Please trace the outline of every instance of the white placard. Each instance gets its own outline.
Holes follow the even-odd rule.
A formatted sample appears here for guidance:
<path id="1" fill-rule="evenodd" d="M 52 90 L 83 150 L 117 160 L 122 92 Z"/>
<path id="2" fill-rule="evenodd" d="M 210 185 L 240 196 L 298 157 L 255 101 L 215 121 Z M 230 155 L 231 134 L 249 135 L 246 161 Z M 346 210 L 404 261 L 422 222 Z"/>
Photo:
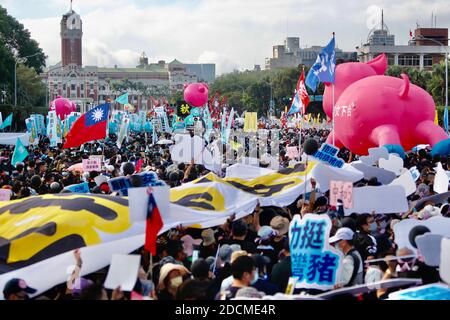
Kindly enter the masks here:
<path id="1" fill-rule="evenodd" d="M 440 268 L 439 267 L 441 279 L 442 278 L 449 286 L 450 284 L 450 239 L 448 238 L 443 238 L 441 242 L 441 251 Z"/>
<path id="2" fill-rule="evenodd" d="M 387 160 L 388 158 L 389 160 L 389 153 L 387 149 L 383 147 L 379 147 L 377 148 L 370 148 L 368 151 L 369 155 L 367 156 L 362 156 L 359 158 L 361 162 L 369 166 L 371 166 L 375 164 L 378 160 L 382 158 Z"/>
<path id="3" fill-rule="evenodd" d="M 441 247 L 441 243 L 443 236 L 441 235 L 429 233 L 424 234 L 416 237 L 415 240 L 418 249 L 421 255 L 423 256 L 425 264 L 431 266 L 438 267 L 440 263 Z"/>
<path id="4" fill-rule="evenodd" d="M 413 178 L 410 171 L 406 170 L 402 175 L 389 184 L 390 185 L 398 185 L 403 187 L 405 191 L 405 194 L 408 196 L 416 192 L 417 188 L 417 187 Z"/>
<path id="5" fill-rule="evenodd" d="M 428 228 L 432 234 L 436 234 L 441 235 L 445 237 L 450 238 L 450 218 L 446 218 L 442 216 L 435 216 L 426 220 L 408 219 L 403 220 L 398 223 L 394 226 L 395 241 L 399 248 L 407 247 L 408 248 L 415 251 L 416 250 L 409 241 L 409 233 L 414 226 L 422 225 Z"/>
<path id="6" fill-rule="evenodd" d="M 442 164 L 439 162 L 437 165 L 436 170 L 435 168 L 436 174 L 434 180 L 433 190 L 437 193 L 440 194 L 448 192 L 448 188 L 449 180 L 445 170 L 442 168 Z"/>
<path id="7" fill-rule="evenodd" d="M 130 218 L 131 222 L 138 222 L 145 221 L 147 217 L 147 211 L 149 195 L 147 192 L 149 188 L 146 187 L 142 188 L 132 188 L 128 189 L 128 194 L 130 214 Z M 169 206 L 170 196 L 170 186 L 164 186 L 162 187 L 151 187 L 151 191 L 155 198 L 156 204 L 164 222 L 164 215 L 169 212 L 170 208 Z"/>
<path id="8" fill-rule="evenodd" d="M 131 292 L 135 285 L 138 277 L 138 273 L 140 265 L 141 256 L 137 255 L 113 255 L 111 263 L 107 277 L 103 287 L 113 290 L 120 286 L 122 291 Z"/>
<path id="9" fill-rule="evenodd" d="M 401 175 L 403 168 L 404 163 L 403 159 L 396 155 L 392 154 L 390 154 L 388 160 L 384 159 L 383 158 L 379 159 L 379 167 L 388 171 L 394 172 L 393 173 L 397 176 Z"/>
<path id="10" fill-rule="evenodd" d="M 385 185 L 391 183 L 395 178 L 396 180 L 396 176 L 397 175 L 392 172 L 376 167 L 372 166 L 369 166 L 363 163 L 351 163 L 353 164 L 351 165 L 364 174 L 364 178 L 368 180 L 372 178 L 373 177 L 377 177 L 378 181 Z"/>
<path id="11" fill-rule="evenodd" d="M 376 213 L 402 213 L 408 211 L 408 204 L 405 193 L 404 188 L 401 186 L 396 185 L 392 186 L 388 185 L 389 186 L 384 186 L 353 188 L 353 209 L 345 209 L 345 213 L 349 215 L 352 213 L 371 213 L 373 210 Z"/>

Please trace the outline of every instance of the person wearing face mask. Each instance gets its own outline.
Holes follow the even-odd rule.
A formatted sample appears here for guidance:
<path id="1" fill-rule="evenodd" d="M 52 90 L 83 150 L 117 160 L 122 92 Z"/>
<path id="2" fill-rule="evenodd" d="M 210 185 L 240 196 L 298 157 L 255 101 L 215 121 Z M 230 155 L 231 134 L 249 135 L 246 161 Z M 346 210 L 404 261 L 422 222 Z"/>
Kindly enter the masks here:
<path id="1" fill-rule="evenodd" d="M 355 238 L 355 247 L 358 251 L 363 259 L 363 261 L 368 260 L 369 257 L 374 257 L 377 253 L 377 242 L 373 234 L 375 234 L 377 230 L 377 224 L 371 214 L 360 214 L 356 219 L 356 224 L 357 232 Z"/>
<path id="2" fill-rule="evenodd" d="M 233 281 L 231 286 L 225 291 L 220 292 L 216 297 L 216 300 L 229 300 L 235 297 L 238 290 L 242 288 L 249 287 L 256 277 L 256 271 L 254 262 L 252 258 L 246 255 L 237 258 L 231 265 L 233 277 Z"/>
<path id="3" fill-rule="evenodd" d="M 183 276 L 185 276 L 190 272 L 184 266 L 176 264 L 168 263 L 163 265 L 161 269 L 158 287 L 157 296 L 159 300 L 175 300 L 177 292 L 178 287 L 183 283 Z"/>
<path id="4" fill-rule="evenodd" d="M 259 291 L 263 292 L 267 295 L 274 295 L 278 292 L 280 292 L 279 288 L 269 280 L 268 275 L 267 268 L 271 261 L 267 256 L 262 255 L 258 254 L 255 254 L 250 257 L 253 259 L 256 269 L 255 277 L 251 283 L 251 286 Z"/>
<path id="5" fill-rule="evenodd" d="M 330 238 L 329 242 L 338 250 L 344 255 L 342 271 L 340 275 L 338 275 L 338 284 L 335 288 L 344 287 L 349 287 L 357 285 L 364 283 L 363 260 L 361 256 L 357 250 L 353 247 L 354 232 L 348 228 L 344 227 L 339 229 L 334 236 Z"/>

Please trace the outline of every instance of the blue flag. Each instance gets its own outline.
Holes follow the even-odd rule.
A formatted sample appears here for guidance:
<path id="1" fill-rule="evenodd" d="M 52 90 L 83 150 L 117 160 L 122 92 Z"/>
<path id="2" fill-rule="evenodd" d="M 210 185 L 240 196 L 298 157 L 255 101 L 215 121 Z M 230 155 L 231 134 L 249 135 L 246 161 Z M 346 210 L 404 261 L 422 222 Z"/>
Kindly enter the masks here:
<path id="1" fill-rule="evenodd" d="M 302 105 L 299 98 L 298 94 L 295 94 L 293 100 L 291 107 L 288 113 L 288 116 L 298 113 L 302 111 Z"/>
<path id="2" fill-rule="evenodd" d="M 326 47 L 322 49 L 318 56 L 315 64 L 311 68 L 307 76 L 306 80 L 306 84 L 312 91 L 316 91 L 319 82 L 328 83 L 334 83 L 335 81 L 336 58 L 335 49 L 335 40 L 334 35 L 330 43 Z"/>
<path id="3" fill-rule="evenodd" d="M 444 113 L 444 119 L 443 119 L 445 131 L 447 132 L 448 130 L 448 108 L 445 108 Z"/>
<path id="4" fill-rule="evenodd" d="M 14 151 L 13 156 L 11 162 L 11 164 L 15 167 L 18 162 L 22 162 L 29 154 L 27 150 L 19 138 L 17 138 L 17 140 Z"/>
<path id="5" fill-rule="evenodd" d="M 125 104 L 124 105 L 129 103 L 128 98 L 128 93 L 125 94 L 119 97 L 114 101 L 121 104 Z"/>
<path id="6" fill-rule="evenodd" d="M 1 131 L 2 130 L 6 128 L 7 127 L 12 125 L 12 116 L 14 115 L 10 114 L 3 122 L 0 126 Z"/>

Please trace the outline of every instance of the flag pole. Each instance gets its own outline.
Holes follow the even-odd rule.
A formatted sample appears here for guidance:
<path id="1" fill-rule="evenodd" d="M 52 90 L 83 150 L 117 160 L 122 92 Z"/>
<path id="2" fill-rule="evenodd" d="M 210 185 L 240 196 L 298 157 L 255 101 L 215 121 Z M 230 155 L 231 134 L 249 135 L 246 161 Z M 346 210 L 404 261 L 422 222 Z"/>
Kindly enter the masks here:
<path id="1" fill-rule="evenodd" d="M 335 87 L 333 82 L 332 87 L 332 121 L 333 139 L 333 146 L 335 146 L 335 116 L 334 112 L 335 106 Z"/>
<path id="2" fill-rule="evenodd" d="M 333 146 L 337 146 L 335 144 L 335 117 L 334 113 L 335 105 L 335 88 L 334 81 L 332 84 L 332 121 L 333 139 Z M 335 32 L 332 33 L 333 37 L 334 39 L 335 37 Z"/>

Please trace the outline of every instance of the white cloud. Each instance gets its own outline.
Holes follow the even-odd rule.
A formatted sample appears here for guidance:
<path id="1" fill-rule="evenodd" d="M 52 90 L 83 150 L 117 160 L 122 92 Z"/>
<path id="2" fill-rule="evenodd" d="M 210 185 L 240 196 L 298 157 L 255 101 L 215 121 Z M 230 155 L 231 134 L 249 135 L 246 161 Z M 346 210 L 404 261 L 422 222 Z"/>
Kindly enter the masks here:
<path id="1" fill-rule="evenodd" d="M 438 26 L 450 27 L 450 7 L 447 0 L 418 0 L 393 2 L 389 0 L 354 0 L 346 1 L 324 0 L 320 2 L 313 0 L 187 0 L 180 1 L 142 0 L 74 0 L 74 9 L 81 15 L 83 22 L 83 60 L 85 65 L 135 66 L 141 52 L 145 50 L 151 61 L 178 59 L 184 62 L 216 62 L 218 74 L 236 69 L 252 69 L 254 64 L 264 64 L 264 58 L 272 56 L 272 46 L 283 42 L 286 35 L 300 37 L 301 46 L 324 45 L 329 41 L 332 32 L 336 32 L 338 46 L 347 50 L 352 50 L 367 38 L 367 9 L 374 5 L 384 9 L 386 22 L 392 33 L 396 34 L 397 43 L 407 44 L 410 29 L 414 28 L 417 18 L 422 25 L 429 25 L 431 11 L 438 12 Z M 20 20 L 31 32 L 33 37 L 38 40 L 49 58 L 49 63 L 54 64 L 60 60 L 59 21 L 68 8 L 68 0 L 36 0 L 26 5 L 24 1 L 0 0 L 13 14 L 17 12 Z M 46 18 L 36 17 L 38 6 Z"/>

